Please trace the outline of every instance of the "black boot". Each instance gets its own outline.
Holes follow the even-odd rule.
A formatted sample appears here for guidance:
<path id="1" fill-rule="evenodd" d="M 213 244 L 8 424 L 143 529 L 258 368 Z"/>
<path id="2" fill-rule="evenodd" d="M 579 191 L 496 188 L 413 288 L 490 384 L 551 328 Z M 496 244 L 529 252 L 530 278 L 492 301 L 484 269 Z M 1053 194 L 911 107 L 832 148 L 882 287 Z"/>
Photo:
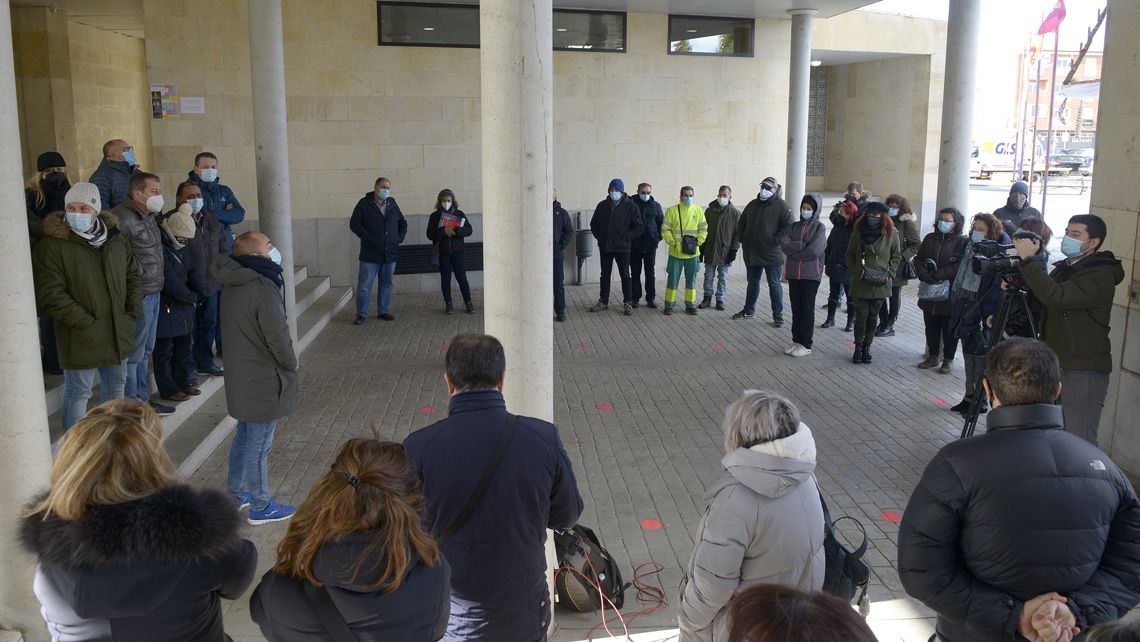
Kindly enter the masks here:
<path id="1" fill-rule="evenodd" d="M 895 336 L 895 331 L 892 323 L 888 322 L 880 325 L 876 330 L 875 335 L 877 337 L 884 337 Z"/>
<path id="2" fill-rule="evenodd" d="M 854 350 L 852 358 L 852 363 L 859 364 L 864 363 L 863 358 L 864 350 L 862 346 L 856 343 Z"/>
<path id="3" fill-rule="evenodd" d="M 712 296 L 704 296 L 702 301 L 697 308 L 702 309 L 707 309 L 711 307 L 712 303 Z"/>
<path id="4" fill-rule="evenodd" d="M 848 303 L 846 311 L 846 319 L 845 332 L 853 332 L 854 319 L 855 315 L 854 304 Z"/>
<path id="5" fill-rule="evenodd" d="M 868 364 L 872 363 L 872 355 L 870 349 L 870 344 L 868 344 L 863 347 L 862 356 L 862 364 Z"/>
<path id="6" fill-rule="evenodd" d="M 826 306 L 827 312 L 826 320 L 821 324 L 820 328 L 830 328 L 834 326 L 837 304 L 829 301 Z"/>

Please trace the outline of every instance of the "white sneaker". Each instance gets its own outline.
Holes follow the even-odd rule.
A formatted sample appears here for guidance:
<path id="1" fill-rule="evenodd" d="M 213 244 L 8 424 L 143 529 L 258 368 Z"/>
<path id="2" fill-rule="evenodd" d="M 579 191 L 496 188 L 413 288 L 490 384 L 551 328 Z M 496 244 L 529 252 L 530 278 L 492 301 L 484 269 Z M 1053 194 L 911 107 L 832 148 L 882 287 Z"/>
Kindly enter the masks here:
<path id="1" fill-rule="evenodd" d="M 789 354 L 793 357 L 802 357 L 810 355 L 812 352 L 812 350 L 801 345 L 797 345 L 795 350 Z"/>
<path id="2" fill-rule="evenodd" d="M 802 347 L 801 344 L 794 343 L 783 351 L 785 355 L 792 355 L 798 349 Z"/>

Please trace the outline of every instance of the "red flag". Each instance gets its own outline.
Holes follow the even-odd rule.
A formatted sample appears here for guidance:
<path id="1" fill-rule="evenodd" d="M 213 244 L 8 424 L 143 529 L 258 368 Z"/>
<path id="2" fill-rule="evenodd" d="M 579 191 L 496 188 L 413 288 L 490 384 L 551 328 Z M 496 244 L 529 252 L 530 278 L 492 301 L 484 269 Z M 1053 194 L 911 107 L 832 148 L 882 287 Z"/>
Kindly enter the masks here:
<path id="1" fill-rule="evenodd" d="M 1050 12 L 1041 25 L 1038 31 L 1039 35 L 1057 31 L 1059 26 L 1066 16 L 1066 10 L 1064 0 L 1057 0 L 1052 11 Z"/>

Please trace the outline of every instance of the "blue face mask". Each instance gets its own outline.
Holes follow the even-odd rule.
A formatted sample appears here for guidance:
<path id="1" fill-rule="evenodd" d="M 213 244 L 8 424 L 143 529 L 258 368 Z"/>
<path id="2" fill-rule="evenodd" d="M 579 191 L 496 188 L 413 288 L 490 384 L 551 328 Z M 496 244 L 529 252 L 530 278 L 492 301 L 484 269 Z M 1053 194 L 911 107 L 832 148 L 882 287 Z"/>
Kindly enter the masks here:
<path id="1" fill-rule="evenodd" d="M 281 254 L 278 249 L 275 247 L 270 250 L 268 257 L 269 259 L 279 266 L 281 265 L 282 258 Z"/>
<path id="2" fill-rule="evenodd" d="M 205 168 L 200 171 L 200 177 L 203 182 L 210 183 L 214 182 L 218 177 L 218 170 L 215 168 Z"/>
<path id="3" fill-rule="evenodd" d="M 640 201 L 647 202 L 650 200 L 651 196 L 650 194 L 639 194 Z"/>
<path id="4" fill-rule="evenodd" d="M 385 188 L 380 188 L 376 190 L 376 195 L 382 200 L 389 198 L 390 194 L 390 190 Z"/>
<path id="5" fill-rule="evenodd" d="M 938 221 L 938 231 L 944 234 L 949 234 L 952 232 L 954 225 L 952 222 L 946 221 Z"/>
<path id="6" fill-rule="evenodd" d="M 801 218 L 805 220 L 810 220 L 813 216 L 814 212 L 810 209 L 801 209 Z"/>
<path id="7" fill-rule="evenodd" d="M 621 199 L 622 193 L 620 192 L 610 192 L 609 195 L 612 201 L 618 201 Z"/>
<path id="8" fill-rule="evenodd" d="M 136 155 L 134 149 L 129 149 L 131 150 L 126 150 L 123 154 L 125 163 L 126 162 L 130 165 L 136 165 Z"/>
<path id="9" fill-rule="evenodd" d="M 869 227 L 874 228 L 878 228 L 881 224 L 881 216 L 868 216 L 866 219 L 866 223 Z"/>
<path id="10" fill-rule="evenodd" d="M 93 219 L 91 215 L 81 212 L 65 212 L 65 217 L 68 224 L 71 229 L 78 233 L 85 233 L 90 230 L 93 224 Z"/>
<path id="11" fill-rule="evenodd" d="M 899 210 L 898 208 L 889 208 L 889 209 L 888 213 L 891 218 L 894 218 L 898 216 Z"/>
<path id="12" fill-rule="evenodd" d="M 1061 247 L 1061 251 L 1063 255 L 1069 258 L 1074 258 L 1079 256 L 1083 253 L 1082 248 L 1083 242 L 1078 239 L 1067 236 L 1062 240 Z"/>
<path id="13" fill-rule="evenodd" d="M 985 233 L 981 231 L 975 230 L 971 233 L 971 241 L 976 243 L 985 240 Z"/>
<path id="14" fill-rule="evenodd" d="M 687 206 L 691 206 L 693 201 L 693 197 L 689 196 L 686 196 L 682 198 L 682 200 L 683 204 Z"/>

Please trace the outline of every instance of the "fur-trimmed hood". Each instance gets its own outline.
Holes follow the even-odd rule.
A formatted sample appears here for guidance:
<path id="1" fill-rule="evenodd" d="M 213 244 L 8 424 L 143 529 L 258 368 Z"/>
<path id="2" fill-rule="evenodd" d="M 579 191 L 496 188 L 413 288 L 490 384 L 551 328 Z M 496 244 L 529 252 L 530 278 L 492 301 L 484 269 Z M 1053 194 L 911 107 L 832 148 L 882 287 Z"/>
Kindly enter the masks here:
<path id="1" fill-rule="evenodd" d="M 900 221 L 910 221 L 917 222 L 917 215 L 912 212 L 903 213 L 899 214 L 898 219 Z"/>
<path id="2" fill-rule="evenodd" d="M 46 215 L 43 220 L 43 225 L 44 235 L 47 236 L 67 240 L 73 236 L 71 229 L 67 222 L 63 211 L 58 211 Z M 109 211 L 105 210 L 98 213 L 100 217 L 109 230 L 109 234 L 113 234 L 117 232 L 118 224 L 118 219 Z M 78 237 L 74 237 L 78 240 L 83 241 Z"/>
<path id="3" fill-rule="evenodd" d="M 225 494 L 214 490 L 197 490 L 180 483 L 133 502 L 98 508 L 80 520 L 64 520 L 55 515 L 45 519 L 37 514 L 21 519 L 20 537 L 25 548 L 37 556 L 41 563 L 51 564 L 69 571 L 152 564 L 169 565 L 190 564 L 219 559 L 232 552 L 239 541 L 238 533 L 239 515 L 234 501 Z"/>

